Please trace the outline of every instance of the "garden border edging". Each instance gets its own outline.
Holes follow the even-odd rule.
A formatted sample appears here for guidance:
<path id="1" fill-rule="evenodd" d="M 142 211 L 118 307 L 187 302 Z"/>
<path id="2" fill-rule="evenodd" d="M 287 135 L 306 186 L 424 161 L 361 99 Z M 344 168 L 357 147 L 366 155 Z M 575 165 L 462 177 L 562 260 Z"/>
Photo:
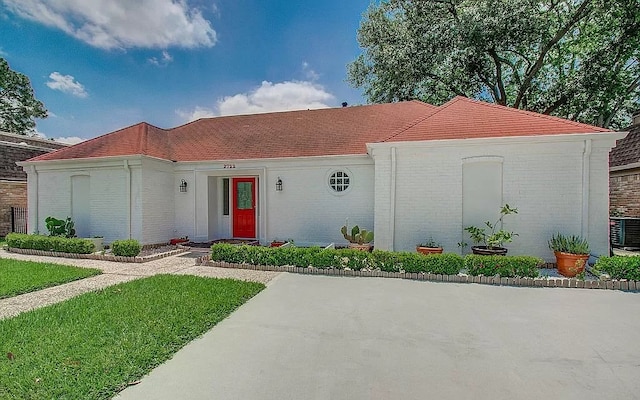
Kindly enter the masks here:
<path id="1" fill-rule="evenodd" d="M 69 253 L 49 251 L 29 249 L 14 248 L 8 247 L 6 251 L 27 255 L 45 256 L 76 259 L 87 259 L 131 263 L 144 263 L 186 252 L 190 249 L 187 247 L 178 246 L 177 249 L 166 252 L 143 257 L 137 256 L 131 257 L 107 255 L 93 253 L 89 254 Z"/>
<path id="2" fill-rule="evenodd" d="M 378 271 L 361 271 L 332 268 L 328 269 L 322 269 L 310 267 L 278 266 L 268 266 L 245 264 L 239 264 L 209 260 L 209 255 L 196 259 L 196 265 L 203 265 L 214 267 L 279 272 L 286 272 L 302 274 L 336 276 L 369 277 L 395 278 L 438 282 L 473 283 L 501 286 L 530 287 L 577 288 L 586 289 L 601 289 L 618 290 L 634 292 L 640 291 L 640 281 L 614 280 L 600 281 L 588 281 L 575 279 L 533 278 L 510 278 L 494 276 L 447 275 L 424 273 L 409 273 Z"/>

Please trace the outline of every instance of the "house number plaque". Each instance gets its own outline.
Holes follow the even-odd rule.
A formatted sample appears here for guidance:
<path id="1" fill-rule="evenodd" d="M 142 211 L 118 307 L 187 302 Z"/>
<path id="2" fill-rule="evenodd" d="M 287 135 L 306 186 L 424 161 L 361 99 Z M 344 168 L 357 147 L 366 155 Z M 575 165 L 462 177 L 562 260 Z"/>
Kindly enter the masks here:
<path id="1" fill-rule="evenodd" d="M 224 167 L 222 168 L 227 169 L 231 169 L 236 168 L 235 164 L 224 164 Z"/>

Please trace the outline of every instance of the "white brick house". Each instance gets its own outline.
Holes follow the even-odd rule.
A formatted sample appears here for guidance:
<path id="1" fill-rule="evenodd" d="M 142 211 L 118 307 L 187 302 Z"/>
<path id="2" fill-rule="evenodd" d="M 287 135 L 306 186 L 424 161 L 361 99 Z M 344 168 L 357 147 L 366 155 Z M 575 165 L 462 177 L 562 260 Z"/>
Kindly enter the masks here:
<path id="1" fill-rule="evenodd" d="M 520 234 L 508 247 L 511 254 L 530 254 L 552 259 L 546 240 L 556 231 L 588 237 L 594 254 L 608 253 L 608 151 L 624 134 L 570 121 L 457 97 L 438 108 L 418 101 L 343 108 L 210 118 L 166 130 L 142 123 L 22 163 L 28 174 L 30 230 L 43 232 L 46 216 L 73 217 L 80 235 L 104 235 L 107 242 L 130 237 L 145 243 L 167 242 L 170 238 L 188 235 L 192 240 L 203 242 L 223 238 L 255 238 L 265 243 L 275 239 L 294 239 L 298 245 L 345 243 L 338 230 L 349 217 L 349 224 L 374 229 L 376 249 L 409 250 L 430 236 L 444 244 L 445 251 L 458 252 L 457 243 L 466 239 L 463 227 L 497 218 L 500 206 L 505 203 L 517 207 L 520 213 L 506 218 L 505 227 Z"/>

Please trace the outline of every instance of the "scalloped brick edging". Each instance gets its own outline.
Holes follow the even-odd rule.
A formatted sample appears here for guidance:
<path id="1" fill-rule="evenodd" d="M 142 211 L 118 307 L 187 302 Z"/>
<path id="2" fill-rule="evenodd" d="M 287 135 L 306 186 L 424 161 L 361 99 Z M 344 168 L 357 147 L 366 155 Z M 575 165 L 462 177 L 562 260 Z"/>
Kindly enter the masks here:
<path id="1" fill-rule="evenodd" d="M 67 253 L 61 252 L 47 251 L 30 249 L 12 248 L 7 248 L 8 251 L 20 254 L 31 255 L 56 257 L 76 259 L 87 259 L 131 263 L 143 263 L 187 252 L 190 248 L 179 247 L 178 249 L 163 253 L 155 254 L 150 256 L 140 257 L 141 256 L 130 257 L 109 255 L 95 254 L 96 253 L 88 254 Z"/>
<path id="2" fill-rule="evenodd" d="M 285 266 L 268 266 L 210 261 L 208 255 L 196 259 L 196 265 L 203 265 L 215 267 L 280 272 L 286 272 L 302 274 L 339 276 L 394 278 L 440 282 L 473 283 L 502 286 L 575 288 L 588 289 L 603 289 L 629 291 L 640 291 L 640 281 L 615 280 L 603 281 L 589 281 L 573 279 L 537 278 L 509 278 L 494 276 L 447 275 L 424 273 L 408 273 L 377 271 L 361 271 L 338 269 L 326 269 Z"/>

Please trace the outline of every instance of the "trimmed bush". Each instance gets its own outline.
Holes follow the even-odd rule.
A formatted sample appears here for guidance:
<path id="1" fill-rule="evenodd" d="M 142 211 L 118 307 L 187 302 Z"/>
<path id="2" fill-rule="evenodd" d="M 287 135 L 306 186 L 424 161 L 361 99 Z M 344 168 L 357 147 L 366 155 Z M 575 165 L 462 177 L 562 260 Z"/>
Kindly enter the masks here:
<path id="1" fill-rule="evenodd" d="M 133 239 L 129 239 L 125 240 L 118 240 L 114 241 L 111 245 L 113 255 L 117 256 L 134 257 L 140 253 L 141 249 L 141 245 L 137 240 Z"/>
<path id="2" fill-rule="evenodd" d="M 594 272 L 599 274 L 602 273 L 607 273 L 612 279 L 625 279 L 629 280 L 640 281 L 640 256 L 614 256 L 610 257 L 600 257 L 594 267 Z"/>
<path id="3" fill-rule="evenodd" d="M 542 259 L 530 256 L 490 256 L 469 254 L 464 259 L 464 265 L 467 270 L 469 275 L 475 276 L 482 275 L 486 276 L 515 277 L 531 277 L 533 278 L 538 276 L 538 267 L 544 263 Z"/>
<path id="4" fill-rule="evenodd" d="M 6 240 L 9 247 L 25 249 L 29 249 L 78 254 L 89 254 L 93 252 L 95 248 L 94 243 L 89 240 L 77 238 L 67 238 L 59 236 L 31 235 L 27 234 L 11 233 L 6 236 Z"/>
<path id="5" fill-rule="evenodd" d="M 303 248 L 291 247 L 283 248 L 277 247 L 273 248 L 257 246 L 238 246 L 227 244 L 214 244 L 211 249 L 211 260 L 242 264 L 283 266 L 288 265 L 300 267 L 330 268 L 358 270 L 367 269 L 395 272 L 446 274 L 450 275 L 457 274 L 463 266 L 463 258 L 456 254 L 436 254 L 427 256 L 415 253 L 403 252 L 392 252 L 377 250 L 369 252 L 347 249 L 324 249 L 319 247 Z"/>

